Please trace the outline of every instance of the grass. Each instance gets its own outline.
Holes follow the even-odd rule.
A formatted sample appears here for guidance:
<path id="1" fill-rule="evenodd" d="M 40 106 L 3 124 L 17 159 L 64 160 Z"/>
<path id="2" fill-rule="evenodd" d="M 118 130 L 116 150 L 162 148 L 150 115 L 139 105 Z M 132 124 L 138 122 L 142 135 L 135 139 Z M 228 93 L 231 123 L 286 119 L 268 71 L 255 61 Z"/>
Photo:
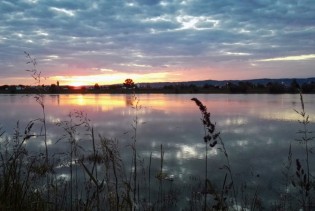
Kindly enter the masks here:
<path id="1" fill-rule="evenodd" d="M 310 148 L 311 140 L 312 142 L 315 138 L 312 133 L 309 129 L 310 120 L 308 115 L 305 110 L 304 102 L 302 93 L 300 93 L 301 109 L 300 111 L 296 110 L 294 111 L 300 116 L 300 120 L 298 121 L 302 127 L 302 128 L 298 130 L 298 134 L 300 134 L 300 138 L 296 139 L 300 144 L 304 145 L 305 155 L 305 160 L 304 165 L 307 167 L 304 169 L 301 162 L 299 158 L 296 159 L 296 176 L 297 182 L 291 181 L 295 188 L 298 186 L 300 194 L 300 203 L 304 210 L 311 210 L 315 206 L 311 204 L 314 199 L 310 192 L 313 187 L 315 182 L 311 174 L 310 159 L 310 155 L 312 152 L 312 148 Z"/>
<path id="2" fill-rule="evenodd" d="M 204 148 L 203 174 L 191 177 L 190 184 L 182 184 L 170 175 L 165 168 L 165 146 L 160 145 L 160 158 L 153 158 L 151 151 L 149 159 L 142 158 L 139 153 L 137 144 L 139 137 L 139 118 L 141 106 L 138 97 L 133 101 L 134 117 L 131 124 L 130 147 L 126 148 L 117 140 L 97 135 L 86 113 L 82 111 L 74 111 L 69 114 L 66 120 L 61 120 L 56 124 L 64 131 L 55 142 L 64 146 L 64 152 L 60 154 L 54 154 L 48 143 L 47 135 L 50 128 L 46 125 L 46 115 L 44 96 L 40 93 L 34 96 L 40 107 L 42 117 L 31 121 L 22 129 L 18 121 L 14 133 L 11 137 L 0 129 L 0 210 L 148 210 L 263 210 L 265 206 L 273 210 L 314 210 L 314 193 L 315 183 L 313 174 L 314 170 L 311 164 L 314 137 L 310 127 L 310 118 L 306 111 L 302 94 L 300 94 L 301 109 L 294 111 L 301 117 L 297 121 L 300 128 L 296 130 L 300 138 L 295 139 L 303 150 L 304 157 L 298 157 L 293 153 L 292 144 L 288 144 L 288 151 L 287 162 L 283 168 L 283 176 L 284 190 L 279 190 L 280 197 L 272 206 L 260 196 L 261 187 L 266 184 L 257 184 L 252 192 L 248 189 L 247 184 L 250 179 L 245 177 L 245 182 L 236 181 L 232 163 L 226 146 L 216 125 L 206 107 L 198 98 L 192 98 L 201 113 L 201 126 L 204 130 L 203 138 Z M 220 169 L 209 169 L 210 160 L 208 156 L 210 148 L 223 152 L 216 156 L 222 156 Z M 26 146 L 33 139 L 45 143 L 43 152 L 30 151 Z M 36 78 L 41 76 L 36 70 L 36 61 L 26 54 L 33 66 L 31 73 Z M 219 182 L 212 179 L 215 174 L 222 175 Z M 181 198 L 185 196 L 184 191 L 190 195 L 190 199 L 186 201 Z M 128 155 L 130 163 L 121 157 Z M 83 141 L 89 145 L 82 145 Z"/>
<path id="3" fill-rule="evenodd" d="M 181 195 L 180 184 L 174 185 L 172 184 L 180 182 L 170 176 L 164 168 L 165 160 L 165 149 L 162 144 L 160 148 L 159 169 L 155 170 L 152 167 L 152 152 L 148 160 L 144 159 L 137 152 L 137 134 L 142 132 L 138 129 L 139 101 L 134 105 L 135 114 L 131 127 L 132 132 L 130 146 L 132 164 L 126 163 L 122 157 L 123 146 L 121 146 L 119 141 L 96 135 L 93 127 L 86 113 L 81 111 L 74 111 L 69 114 L 68 119 L 56 123 L 64 132 L 56 142 L 66 144 L 64 153 L 56 155 L 52 153 L 46 154 L 46 150 L 50 151 L 49 146 L 44 144 L 44 151 L 36 153 L 30 151 L 25 147 L 31 139 L 41 140 L 45 142 L 45 136 L 35 131 L 42 128 L 42 121 L 32 120 L 22 129 L 18 121 L 11 141 L 4 131 L 0 131 L 1 143 L 0 155 L 1 161 L 0 170 L 0 210 L 105 210 L 158 210 L 176 210 L 180 208 L 186 210 L 262 210 L 264 206 L 271 207 L 275 210 L 295 210 L 299 208 L 311 211 L 314 207 L 314 179 L 312 174 L 314 170 L 310 164 L 313 137 L 310 128 L 310 120 L 305 110 L 303 96 L 300 94 L 301 110 L 297 112 L 301 118 L 296 122 L 302 127 L 296 131 L 299 136 L 296 140 L 304 150 L 305 157 L 297 157 L 293 155 L 292 145 L 288 144 L 288 156 L 287 163 L 283 169 L 283 180 L 286 191 L 280 193 L 282 197 L 273 205 L 267 205 L 259 194 L 262 184 L 256 186 L 253 193 L 249 192 L 245 182 L 237 187 L 240 182 L 235 180 L 228 152 L 220 133 L 205 106 L 196 98 L 192 99 L 196 104 L 201 113 L 201 125 L 204 129 L 204 136 L 202 141 L 205 145 L 204 176 L 193 179 L 189 187 L 191 197 L 187 204 L 179 203 Z M 211 169 L 211 172 L 216 171 L 221 175 L 221 183 L 214 183 L 211 178 L 212 174 L 208 175 L 210 161 L 208 155 L 210 148 L 218 148 L 222 153 L 223 159 L 221 169 Z M 60 167 L 70 174 L 69 178 L 60 178 Z M 89 141 L 89 146 L 81 146 L 82 140 Z"/>

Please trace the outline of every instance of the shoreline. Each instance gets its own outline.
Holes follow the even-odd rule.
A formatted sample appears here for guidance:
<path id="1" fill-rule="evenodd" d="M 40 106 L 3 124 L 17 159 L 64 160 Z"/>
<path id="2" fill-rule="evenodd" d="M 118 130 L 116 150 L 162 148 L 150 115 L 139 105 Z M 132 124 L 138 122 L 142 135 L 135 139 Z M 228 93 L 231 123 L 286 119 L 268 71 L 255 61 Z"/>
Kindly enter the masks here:
<path id="1" fill-rule="evenodd" d="M 136 89 L 130 90 L 120 89 L 115 90 L 68 90 L 52 91 L 54 92 L 43 90 L 23 90 L 7 91 L 1 90 L 0 95 L 7 94 L 17 94 L 15 95 L 24 94 L 79 94 L 297 94 L 300 92 L 297 90 L 291 91 L 287 90 L 281 91 L 271 91 L 266 89 L 260 90 L 235 91 L 231 91 L 226 89 L 210 90 L 206 90 L 202 89 L 198 90 L 175 90 L 153 89 Z M 307 92 L 301 92 L 304 94 L 315 94 L 315 91 Z"/>

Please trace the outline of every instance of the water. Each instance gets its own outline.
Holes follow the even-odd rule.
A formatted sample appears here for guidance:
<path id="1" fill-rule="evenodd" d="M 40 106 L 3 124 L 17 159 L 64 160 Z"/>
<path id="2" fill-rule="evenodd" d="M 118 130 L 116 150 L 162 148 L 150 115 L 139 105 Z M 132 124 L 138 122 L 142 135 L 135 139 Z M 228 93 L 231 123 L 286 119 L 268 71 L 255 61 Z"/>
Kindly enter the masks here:
<path id="1" fill-rule="evenodd" d="M 186 94 L 180 95 L 146 94 L 138 95 L 136 101 L 132 95 L 116 95 L 100 94 L 98 95 L 44 95 L 44 102 L 48 133 L 48 142 L 51 153 L 60 153 L 69 150 L 69 145 L 65 139 L 59 140 L 66 134 L 62 127 L 58 127 L 56 123 L 63 121 L 70 121 L 69 113 L 75 111 L 84 111 L 94 129 L 96 136 L 100 136 L 118 140 L 123 160 L 127 169 L 132 167 L 132 154 L 130 146 L 134 132 L 133 128 L 135 117 L 138 121 L 136 144 L 140 159 L 144 161 L 144 166 L 148 166 L 149 158 L 152 152 L 152 174 L 156 175 L 160 167 L 160 149 L 163 144 L 164 156 L 163 171 L 174 178 L 173 183 L 178 186 L 179 190 L 192 186 L 204 178 L 205 145 L 203 141 L 204 130 L 201 121 L 201 115 L 196 105 L 189 99 L 196 97 L 206 106 L 211 114 L 212 121 L 216 123 L 216 129 L 221 132 L 221 136 L 227 151 L 235 181 L 238 187 L 246 186 L 248 195 L 258 192 L 266 203 L 279 198 L 283 188 L 283 177 L 282 172 L 287 161 L 290 143 L 292 145 L 293 161 L 297 158 L 305 162 L 303 146 L 294 140 L 302 136 L 296 133 L 303 127 L 297 121 L 301 118 L 294 110 L 302 110 L 299 95 L 270 95 L 266 94 L 240 95 L 234 95 L 224 94 L 220 95 Z M 0 95 L 0 123 L 7 136 L 11 138 L 18 121 L 22 132 L 29 121 L 43 117 L 41 108 L 32 95 Z M 226 162 L 225 158 L 218 146 L 208 151 L 208 177 L 218 187 L 222 186 L 225 171 L 220 169 Z M 313 123 L 315 116 L 315 100 L 314 95 L 304 95 L 304 102 L 306 111 L 310 116 L 311 123 L 308 128 L 315 132 L 315 127 Z M 44 143 L 29 139 L 27 146 L 30 151 L 44 151 Z M 91 142 L 84 132 L 80 130 L 80 145 L 87 150 L 91 150 Z M 59 173 L 66 176 L 68 170 L 64 169 Z M 184 201 L 190 197 L 184 194 Z M 138 101 L 138 109 L 134 108 Z M 36 123 L 38 127 L 42 124 Z"/>

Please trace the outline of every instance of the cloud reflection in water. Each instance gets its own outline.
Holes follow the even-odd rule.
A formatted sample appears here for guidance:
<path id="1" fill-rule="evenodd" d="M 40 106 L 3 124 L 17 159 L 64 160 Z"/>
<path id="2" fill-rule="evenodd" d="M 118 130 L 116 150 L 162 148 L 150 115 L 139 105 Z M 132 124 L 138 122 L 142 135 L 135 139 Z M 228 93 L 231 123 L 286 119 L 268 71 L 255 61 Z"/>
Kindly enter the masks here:
<path id="1" fill-rule="evenodd" d="M 280 186 L 282 165 L 286 161 L 289 144 L 292 143 L 292 149 L 299 149 L 299 145 L 293 141 L 297 136 L 298 125 L 297 121 L 298 117 L 294 110 L 300 108 L 298 95 L 182 95 L 145 94 L 137 96 L 142 107 L 137 113 L 139 122 L 137 142 L 138 152 L 147 163 L 151 152 L 155 172 L 159 171 L 160 147 L 162 143 L 165 151 L 164 158 L 164 170 L 173 175 L 179 180 L 187 182 L 190 175 L 202 175 L 204 154 L 205 150 L 203 140 L 204 133 L 198 108 L 189 100 L 193 97 L 197 97 L 206 105 L 212 116 L 213 121 L 217 122 L 217 128 L 221 133 L 227 149 L 233 170 L 240 182 L 244 177 L 251 178 L 253 183 L 257 182 L 268 184 L 271 180 L 274 188 Z M 132 123 L 136 113 L 132 107 L 134 103 L 132 95 L 102 95 L 45 95 L 45 102 L 48 124 L 49 147 L 56 153 L 60 153 L 70 148 L 68 142 L 56 143 L 63 131 L 54 124 L 61 120 L 66 120 L 68 115 L 73 109 L 85 111 L 90 119 L 95 131 L 105 137 L 118 139 L 121 146 L 123 159 L 130 160 L 130 149 L 126 146 L 131 143 Z M 6 95 L 0 95 L 0 107 L 2 111 L 0 115 L 1 123 L 9 136 L 18 121 L 20 121 L 21 129 L 26 126 L 27 122 L 33 119 L 41 117 L 41 111 L 32 96 Z M 211 149 L 208 154 L 209 162 L 209 172 L 217 172 L 224 162 L 223 154 L 217 149 Z M 305 95 L 305 106 L 312 119 L 315 115 L 315 99 L 310 95 Z M 38 144 L 34 139 L 28 142 L 28 147 L 35 151 L 43 148 L 43 143 Z M 92 143 L 84 136 L 79 143 L 88 151 Z M 213 181 L 221 181 L 221 174 L 210 174 Z M 67 177 L 64 169 L 59 177 Z M 295 150 L 293 155 L 298 156 L 299 150 Z M 250 175 L 260 174 L 259 179 Z M 268 189 L 261 192 L 267 195 Z M 314 131 L 314 123 L 310 129 Z"/>

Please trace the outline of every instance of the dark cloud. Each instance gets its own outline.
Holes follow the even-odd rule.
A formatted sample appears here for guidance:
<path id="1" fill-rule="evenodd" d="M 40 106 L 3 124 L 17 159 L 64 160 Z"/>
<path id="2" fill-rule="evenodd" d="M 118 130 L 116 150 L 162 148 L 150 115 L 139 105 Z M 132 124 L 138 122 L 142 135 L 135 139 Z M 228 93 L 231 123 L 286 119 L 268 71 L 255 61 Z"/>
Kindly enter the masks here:
<path id="1" fill-rule="evenodd" d="M 179 69 L 192 68 L 208 68 L 212 69 L 219 67 L 225 69 L 234 68 L 237 76 L 237 65 L 244 69 L 250 69 L 254 66 L 260 71 L 262 76 L 266 68 L 270 69 L 275 68 L 280 68 L 284 76 L 287 69 L 300 68 L 301 77 L 309 76 L 313 74 L 314 59 L 308 60 L 304 66 L 285 62 L 273 66 L 271 63 L 257 61 L 269 58 L 308 55 L 313 55 L 315 47 L 315 28 L 314 24 L 315 14 L 315 4 L 311 1 L 286 1 L 282 0 L 272 1 L 267 0 L 245 1 L 226 0 L 222 1 L 164 0 L 138 0 L 78 1 L 18 0 L 14 1 L 2 0 L 0 4 L 0 72 L 0 77 L 16 76 L 23 67 L 24 58 L 23 52 L 27 51 L 42 59 L 41 64 L 45 65 L 48 75 L 53 75 L 57 72 L 61 73 L 74 63 L 82 64 L 82 72 L 91 73 L 93 68 L 106 68 L 124 72 L 136 70 L 125 64 L 133 63 L 152 68 L 152 71 L 164 71 L 162 67 L 175 67 Z M 265 77 L 273 77 L 271 74 Z M 146 67 L 145 71 L 151 70 Z"/>

